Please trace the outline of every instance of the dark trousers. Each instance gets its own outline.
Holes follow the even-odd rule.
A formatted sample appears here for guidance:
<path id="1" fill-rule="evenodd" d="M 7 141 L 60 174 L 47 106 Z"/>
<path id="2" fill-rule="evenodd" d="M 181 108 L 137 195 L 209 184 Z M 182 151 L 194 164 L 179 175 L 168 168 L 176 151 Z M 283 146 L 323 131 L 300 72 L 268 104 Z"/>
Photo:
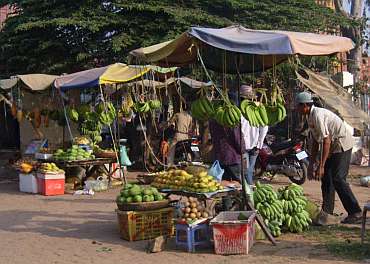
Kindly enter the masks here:
<path id="1" fill-rule="evenodd" d="M 333 214 L 334 209 L 335 195 L 335 191 L 337 192 L 340 199 L 345 209 L 349 215 L 361 212 L 361 209 L 349 185 L 346 180 L 348 174 L 351 157 L 352 149 L 344 152 L 335 153 L 330 156 L 326 162 L 324 170 L 324 175 L 322 179 L 322 183 L 321 187 L 322 191 L 323 201 L 322 210 L 329 214 Z"/>

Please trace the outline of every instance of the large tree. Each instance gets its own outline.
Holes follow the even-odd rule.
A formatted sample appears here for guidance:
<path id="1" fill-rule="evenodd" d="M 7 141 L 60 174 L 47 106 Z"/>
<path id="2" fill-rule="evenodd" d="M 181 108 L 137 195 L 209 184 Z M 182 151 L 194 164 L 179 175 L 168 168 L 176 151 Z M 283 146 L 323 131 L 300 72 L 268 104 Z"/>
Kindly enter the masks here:
<path id="1" fill-rule="evenodd" d="M 247 27 L 259 29 L 280 29 L 300 31 L 318 32 L 333 29 L 339 25 L 344 26 L 348 25 L 348 20 L 341 15 L 327 8 L 319 6 L 312 0 L 214 0 L 210 1 L 200 0 L 135 0 L 131 1 L 119 0 L 17 0 L 0 0 L 0 5 L 9 3 L 18 7 L 18 15 L 9 18 L 0 35 L 0 64 L 5 65 L 6 72 L 0 74 L 7 75 L 18 73 L 40 72 L 53 73 L 69 72 L 93 66 L 97 64 L 106 64 L 118 61 L 124 61 L 128 51 L 135 48 L 167 40 L 186 30 L 193 25 L 220 27 L 237 23 Z"/>
<path id="2" fill-rule="evenodd" d="M 359 80 L 359 71 L 361 67 L 361 61 L 363 53 L 363 47 L 366 40 L 366 35 L 365 33 L 367 25 L 367 18 L 363 15 L 366 14 L 366 8 L 369 8 L 370 2 L 369 0 L 334 0 L 336 11 L 342 15 L 353 21 L 348 25 L 342 25 L 341 30 L 343 35 L 352 39 L 355 44 L 355 48 L 350 52 L 349 56 L 349 60 L 350 70 L 354 77 L 356 84 Z M 343 7 L 345 3 L 349 4 L 349 9 L 347 12 L 344 7 Z"/>

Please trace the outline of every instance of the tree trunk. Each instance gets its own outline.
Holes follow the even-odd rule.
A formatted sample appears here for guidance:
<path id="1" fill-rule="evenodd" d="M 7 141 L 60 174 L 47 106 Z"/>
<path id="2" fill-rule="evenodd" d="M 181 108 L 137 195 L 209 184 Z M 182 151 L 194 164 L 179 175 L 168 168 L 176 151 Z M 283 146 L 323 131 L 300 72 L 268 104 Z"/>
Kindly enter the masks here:
<path id="1" fill-rule="evenodd" d="M 362 32 L 362 28 L 361 23 L 359 26 L 347 28 L 341 27 L 342 36 L 350 38 L 354 41 L 355 45 L 354 49 L 350 51 L 348 59 L 349 61 L 349 70 L 354 76 L 354 85 L 358 84 L 360 75 L 361 64 L 362 52 L 362 39 L 363 41 Z M 362 8 L 365 0 L 351 0 L 351 9 L 349 14 L 344 10 L 343 5 L 343 0 L 334 0 L 336 11 L 349 18 L 353 20 L 358 20 L 362 19 Z"/>

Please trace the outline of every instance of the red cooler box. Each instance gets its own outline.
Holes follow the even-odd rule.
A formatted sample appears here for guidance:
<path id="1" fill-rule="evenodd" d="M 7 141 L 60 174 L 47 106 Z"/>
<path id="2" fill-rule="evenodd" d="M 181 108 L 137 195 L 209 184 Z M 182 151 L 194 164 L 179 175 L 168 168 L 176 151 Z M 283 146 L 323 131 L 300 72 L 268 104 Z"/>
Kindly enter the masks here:
<path id="1" fill-rule="evenodd" d="M 62 173 L 56 174 L 48 174 L 38 173 L 37 176 L 38 190 L 40 194 L 48 196 L 53 195 L 60 195 L 64 194 L 65 182 L 65 174 L 60 174 Z"/>

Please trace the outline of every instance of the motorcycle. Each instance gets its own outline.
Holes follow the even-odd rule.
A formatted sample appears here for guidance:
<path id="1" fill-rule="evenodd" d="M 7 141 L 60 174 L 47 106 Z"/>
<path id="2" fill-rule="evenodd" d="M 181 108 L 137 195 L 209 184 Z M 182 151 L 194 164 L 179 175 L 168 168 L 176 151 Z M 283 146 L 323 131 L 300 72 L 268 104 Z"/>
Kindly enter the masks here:
<path id="1" fill-rule="evenodd" d="M 256 175 L 261 175 L 266 172 L 271 174 L 273 176 L 276 174 L 282 174 L 286 176 L 294 183 L 301 185 L 306 181 L 307 175 L 307 171 L 309 163 L 308 156 L 307 152 L 303 148 L 304 141 L 300 138 L 296 140 L 289 139 L 278 143 L 272 143 L 271 145 L 265 144 L 263 146 L 259 153 L 256 163 Z"/>
<path id="2" fill-rule="evenodd" d="M 176 146 L 175 147 L 175 154 L 174 163 L 177 164 L 180 162 L 201 162 L 201 156 L 199 148 L 200 144 L 200 138 L 195 136 L 191 138 L 177 142 Z"/>

